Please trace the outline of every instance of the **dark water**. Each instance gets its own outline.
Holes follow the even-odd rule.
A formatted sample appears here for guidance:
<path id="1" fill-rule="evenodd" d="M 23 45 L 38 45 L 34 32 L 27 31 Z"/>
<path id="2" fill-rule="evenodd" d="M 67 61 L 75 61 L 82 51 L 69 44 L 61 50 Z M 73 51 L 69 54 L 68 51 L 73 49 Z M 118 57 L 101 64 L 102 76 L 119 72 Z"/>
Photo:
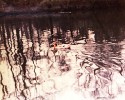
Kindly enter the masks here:
<path id="1" fill-rule="evenodd" d="M 46 77 L 46 74 L 41 72 L 42 68 L 41 66 L 45 64 L 44 68 L 45 67 L 52 63 L 58 62 L 62 62 L 64 61 L 63 65 L 67 66 L 71 66 L 71 71 L 73 66 L 71 62 L 69 65 L 65 64 L 65 57 L 60 58 L 52 58 L 56 56 L 54 52 L 49 52 L 50 49 L 53 48 L 53 44 L 55 41 L 57 45 L 66 44 L 66 45 L 70 44 L 71 48 L 68 52 L 72 52 L 74 49 L 75 59 L 81 61 L 79 67 L 85 67 L 88 72 L 92 73 L 96 76 L 97 74 L 106 79 L 103 79 L 102 83 L 106 83 L 101 87 L 109 86 L 108 90 L 109 92 L 108 97 L 105 91 L 103 97 L 101 97 L 103 93 L 98 92 L 100 91 L 96 86 L 96 89 L 92 91 L 93 94 L 96 99 L 91 100 L 124 100 L 122 99 L 113 99 L 121 92 L 114 92 L 112 90 L 119 91 L 119 85 L 112 85 L 113 89 L 109 85 L 107 81 L 112 81 L 116 84 L 118 84 L 117 82 L 115 83 L 112 75 L 116 75 L 112 71 L 119 73 L 120 77 L 124 77 L 125 43 L 125 12 L 121 11 L 97 11 L 99 12 L 73 13 L 48 14 L 25 15 L 7 16 L 0 18 L 0 77 L 0 87 L 1 99 L 4 100 L 58 100 L 56 99 L 45 99 L 46 95 L 39 94 L 37 88 L 37 84 L 42 84 L 46 80 L 42 77 Z M 37 90 L 37 92 L 30 93 L 30 97 L 26 91 L 30 91 L 34 86 L 36 87 L 33 91 Z M 90 80 L 86 79 L 85 84 L 90 83 L 93 76 L 89 75 Z M 97 66 L 96 68 L 92 68 L 91 65 Z M 122 85 L 119 82 L 120 86 L 121 86 L 125 84 L 123 81 Z M 125 90 L 125 89 L 122 90 L 123 95 Z M 62 53 L 66 53 L 65 49 Z M 47 71 L 50 69 L 46 69 Z M 85 86 L 87 89 L 87 85 Z M 87 63 L 88 65 L 84 64 Z"/>

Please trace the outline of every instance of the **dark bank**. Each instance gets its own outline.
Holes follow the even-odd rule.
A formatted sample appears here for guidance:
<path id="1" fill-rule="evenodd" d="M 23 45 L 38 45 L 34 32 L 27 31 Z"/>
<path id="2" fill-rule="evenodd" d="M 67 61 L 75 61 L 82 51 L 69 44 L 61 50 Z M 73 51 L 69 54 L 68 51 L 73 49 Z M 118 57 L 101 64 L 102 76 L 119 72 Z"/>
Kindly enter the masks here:
<path id="1" fill-rule="evenodd" d="M 0 10 L 1 14 L 3 12 L 21 12 L 19 13 L 24 12 L 36 12 L 41 11 L 41 12 L 45 11 L 50 12 L 61 12 L 74 11 L 81 10 L 82 11 L 86 10 L 101 9 L 105 10 L 106 9 L 121 9 L 125 7 L 125 0 L 10 0 L 12 1 L 8 0 L 0 0 Z"/>

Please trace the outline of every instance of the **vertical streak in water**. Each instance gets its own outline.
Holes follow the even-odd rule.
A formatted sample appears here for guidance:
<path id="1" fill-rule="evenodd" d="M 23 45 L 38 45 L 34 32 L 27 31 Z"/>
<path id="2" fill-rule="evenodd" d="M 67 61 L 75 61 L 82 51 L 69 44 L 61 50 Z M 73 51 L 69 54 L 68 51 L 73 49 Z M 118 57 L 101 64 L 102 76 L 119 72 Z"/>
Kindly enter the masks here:
<path id="1" fill-rule="evenodd" d="M 93 16 L 98 25 L 98 26 L 101 30 L 102 34 L 104 35 L 106 40 L 110 40 L 109 34 L 107 32 L 104 25 L 103 26 L 103 22 L 102 24 L 101 22 L 96 13 L 97 12 L 93 12 Z"/>
<path id="2" fill-rule="evenodd" d="M 27 42 L 28 48 L 27 46 L 27 51 L 29 54 L 26 55 L 29 60 L 30 58 L 30 54 L 31 54 L 30 50 L 31 52 L 30 47 L 30 37 L 28 25 L 24 25 L 25 37 L 26 35 Z M 29 51 L 30 52 L 28 52 L 28 51 Z"/>
<path id="3" fill-rule="evenodd" d="M 35 65 L 33 57 L 35 57 L 34 44 L 33 37 L 34 39 L 33 35 L 34 37 L 33 33 L 32 24 L 30 20 L 29 21 L 29 30 L 31 41 L 33 45 L 32 46 L 32 50 L 33 54 L 32 59 L 34 65 L 34 69 L 35 77 L 36 77 L 36 71 L 35 73 L 36 67 L 36 65 Z M 35 86 L 36 90 L 36 95 L 37 93 L 37 88 Z M 36 79 L 36 83 L 37 82 L 37 78 L 34 79 Z"/>
<path id="4" fill-rule="evenodd" d="M 37 29 L 38 38 L 37 36 L 38 40 L 39 48 L 39 54 L 38 57 L 40 55 L 41 49 L 41 41 L 40 34 L 40 30 Z"/>
<path id="5" fill-rule="evenodd" d="M 53 23 L 52 16 L 49 15 L 49 20 L 50 26 L 51 38 L 53 42 Z"/>
<path id="6" fill-rule="evenodd" d="M 13 47 L 13 46 L 12 42 L 13 44 L 12 34 L 10 29 L 8 25 L 6 25 L 5 29 L 6 27 L 6 33 L 9 34 L 9 40 L 7 40 L 8 48 L 10 52 L 8 53 L 11 55 L 11 59 L 14 60 L 13 57 L 13 49 L 12 51 Z M 8 38 L 7 37 L 7 39 L 8 39 Z"/>
<path id="7" fill-rule="evenodd" d="M 33 32 L 32 25 L 31 21 L 29 21 L 29 32 L 31 41 L 33 45 L 32 44 L 32 49 L 33 55 L 32 56 L 32 60 L 34 63 L 33 58 L 35 56 L 34 45 L 34 37 L 32 36 L 34 36 Z"/>
<path id="8" fill-rule="evenodd" d="M 1 51 L 2 47 L 1 49 L 1 45 L 3 42 L 2 36 L 1 25 L 0 27 L 0 34 L 1 32 L 0 37 L 0 61 L 1 63 L 2 55 Z"/>
<path id="9" fill-rule="evenodd" d="M 3 94 L 2 99 L 4 99 L 5 95 L 7 92 L 6 90 L 5 92 L 5 87 L 6 87 L 3 83 L 3 77 L 1 71 L 0 73 L 0 81 L 1 79 L 0 83 L 2 86 L 2 90 Z"/>
<path id="10" fill-rule="evenodd" d="M 0 47 L 2 43 L 2 35 L 0 34 Z M 0 27 L 0 33 L 3 33 L 1 31 L 1 25 Z"/>
<path id="11" fill-rule="evenodd" d="M 23 53 L 23 44 L 22 40 L 20 36 L 19 28 L 17 25 L 16 30 L 17 42 L 18 46 L 17 44 L 18 50 L 19 51 L 17 51 L 19 55 L 20 59 L 20 63 L 22 68 L 23 73 L 22 71 L 23 75 L 23 80 L 22 78 L 24 89 L 27 89 L 26 82 L 25 84 L 26 70 L 26 62 L 27 62 L 26 58 Z M 27 99 L 22 90 L 21 94 L 24 96 L 25 100 Z M 22 61 L 23 58 L 23 63 Z M 22 58 L 22 59 L 21 60 L 21 58 Z"/>
<path id="12" fill-rule="evenodd" d="M 24 88 L 26 88 L 25 79 L 24 81 L 26 73 L 26 58 L 23 53 L 23 44 L 22 40 L 20 36 L 19 28 L 17 26 L 16 28 L 16 33 L 17 37 L 18 49 L 18 54 L 21 55 L 19 56 L 23 58 L 21 59 L 20 57 L 20 60 L 22 64 L 21 64 L 23 72 L 23 77 L 24 79 L 23 79 L 24 84 Z M 23 64 L 21 60 L 24 59 L 23 60 Z"/>
<path id="13" fill-rule="evenodd" d="M 87 27 L 88 29 L 87 25 L 87 21 L 85 21 L 87 20 L 83 21 L 83 33 L 85 38 L 88 39 L 88 31 Z"/>
<path id="14" fill-rule="evenodd" d="M 38 37 L 39 49 L 41 45 L 41 41 L 39 40 L 41 40 L 40 35 L 40 33 L 38 29 L 37 30 Z"/>
<path id="15" fill-rule="evenodd" d="M 70 29 L 72 41 L 74 44 L 75 40 L 74 42 L 73 30 L 73 24 L 70 24 Z M 71 19 L 73 19 L 71 15 L 69 13 L 69 20 L 68 18 L 69 22 L 73 22 L 73 20 Z"/>
<path id="16" fill-rule="evenodd" d="M 61 39 L 61 34 L 60 29 L 61 31 L 60 26 L 58 26 L 57 29 L 57 38 L 60 39 Z"/>
<path id="17" fill-rule="evenodd" d="M 5 27 L 6 29 L 7 39 L 10 39 L 10 35 L 8 25 L 6 23 Z"/>
<path id="18" fill-rule="evenodd" d="M 6 41 L 5 30 L 4 23 L 2 23 L 2 31 L 3 35 L 2 33 L 3 36 L 4 44 L 6 52 L 8 62 L 10 66 L 10 70 L 11 70 L 14 82 L 15 88 L 16 90 L 17 86 L 16 81 L 13 71 L 13 67 L 10 62 L 11 62 L 9 57 L 9 53 Z"/>
<path id="19" fill-rule="evenodd" d="M 16 47 L 16 43 L 15 39 L 16 41 L 15 37 L 16 38 L 14 34 L 14 30 L 12 25 L 11 25 L 12 37 L 13 41 L 13 45 L 14 51 L 13 52 L 15 56 L 16 53 L 16 49 L 17 51 Z M 17 61 L 14 56 L 14 59 L 17 65 Z"/>

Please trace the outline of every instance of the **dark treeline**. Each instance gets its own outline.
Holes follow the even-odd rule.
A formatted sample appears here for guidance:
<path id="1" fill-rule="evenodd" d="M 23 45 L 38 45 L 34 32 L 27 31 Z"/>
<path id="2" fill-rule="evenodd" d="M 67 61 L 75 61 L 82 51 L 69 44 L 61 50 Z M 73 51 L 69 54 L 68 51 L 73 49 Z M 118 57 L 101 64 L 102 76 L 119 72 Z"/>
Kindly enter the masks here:
<path id="1" fill-rule="evenodd" d="M 10 0 L 12 1 L 8 0 L 0 0 L 0 11 L 11 11 L 9 12 L 14 11 L 23 11 L 21 10 L 25 11 L 25 10 L 29 11 L 36 10 L 34 11 L 38 10 L 53 11 L 72 11 L 76 10 L 89 9 L 94 9 L 99 8 L 104 9 L 111 8 L 115 9 L 113 8 L 124 8 L 125 4 L 125 0 Z"/>

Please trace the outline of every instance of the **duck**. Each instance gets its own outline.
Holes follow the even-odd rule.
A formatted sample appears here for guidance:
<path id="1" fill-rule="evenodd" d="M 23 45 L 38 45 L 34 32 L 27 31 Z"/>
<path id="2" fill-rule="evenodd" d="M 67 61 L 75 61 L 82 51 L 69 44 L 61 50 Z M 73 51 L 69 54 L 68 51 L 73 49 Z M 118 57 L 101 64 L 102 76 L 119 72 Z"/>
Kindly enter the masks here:
<path id="1" fill-rule="evenodd" d="M 59 50 L 65 50 L 69 49 L 70 50 L 71 49 L 70 44 L 62 44 L 58 45 L 57 42 L 53 42 L 52 46 L 53 45 L 54 46 L 50 49 L 55 53 Z"/>
<path id="2" fill-rule="evenodd" d="M 52 43 L 53 47 L 52 46 L 51 51 L 55 54 L 56 53 L 58 49 L 55 47 L 57 47 L 57 43 L 55 42 Z"/>

